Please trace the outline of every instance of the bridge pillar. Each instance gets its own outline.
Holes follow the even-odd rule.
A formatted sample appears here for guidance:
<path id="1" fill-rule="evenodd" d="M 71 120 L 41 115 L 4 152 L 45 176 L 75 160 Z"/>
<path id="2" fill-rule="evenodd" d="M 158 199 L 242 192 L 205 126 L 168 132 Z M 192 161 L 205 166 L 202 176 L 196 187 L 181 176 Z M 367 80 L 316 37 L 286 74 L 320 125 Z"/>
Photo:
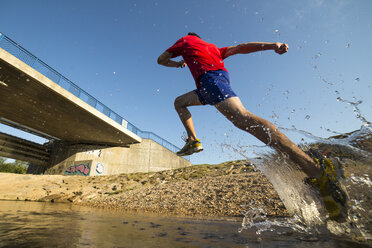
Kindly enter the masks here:
<path id="1" fill-rule="evenodd" d="M 54 142 L 51 146 L 51 152 L 49 166 L 45 167 L 44 174 L 84 175 L 85 176 L 106 175 L 141 172 L 150 172 L 173 169 L 186 167 L 192 165 L 189 161 L 181 157 L 176 156 L 174 153 L 155 142 L 149 139 L 143 139 L 141 143 L 131 145 L 124 147 L 116 147 L 99 145 L 77 144 L 71 144 L 60 142 Z"/>

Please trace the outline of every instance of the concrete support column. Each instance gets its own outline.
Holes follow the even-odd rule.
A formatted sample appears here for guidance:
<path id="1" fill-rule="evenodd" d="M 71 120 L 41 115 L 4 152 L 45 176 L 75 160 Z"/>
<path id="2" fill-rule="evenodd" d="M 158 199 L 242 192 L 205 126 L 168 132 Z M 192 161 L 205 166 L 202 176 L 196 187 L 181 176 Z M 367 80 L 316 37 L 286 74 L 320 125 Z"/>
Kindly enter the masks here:
<path id="1" fill-rule="evenodd" d="M 148 139 L 143 139 L 141 143 L 132 145 L 129 147 L 116 147 L 95 145 L 77 144 L 69 144 L 61 142 L 54 142 L 51 147 L 50 165 L 45 169 L 45 174 L 83 175 L 84 176 L 107 175 L 126 173 L 145 172 L 151 172 L 186 167 L 192 164 L 185 159 L 177 156 L 172 152 L 153 141 Z"/>

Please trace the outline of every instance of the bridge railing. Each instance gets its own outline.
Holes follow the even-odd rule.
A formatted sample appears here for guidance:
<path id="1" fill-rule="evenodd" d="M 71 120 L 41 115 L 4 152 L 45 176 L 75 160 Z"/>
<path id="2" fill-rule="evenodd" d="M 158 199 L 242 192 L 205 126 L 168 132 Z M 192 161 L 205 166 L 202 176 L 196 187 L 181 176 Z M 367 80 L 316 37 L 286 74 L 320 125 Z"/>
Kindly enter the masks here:
<path id="1" fill-rule="evenodd" d="M 142 138 L 149 139 L 154 141 L 173 152 L 179 151 L 177 150 L 181 149 L 155 134 L 151 132 L 141 130 L 131 123 L 126 120 L 121 116 L 112 110 L 104 104 L 82 89 L 74 83 L 68 79 L 31 53 L 5 35 L 0 32 L 0 47 L 19 59 L 42 74 L 50 79 L 82 100 L 98 110 L 102 113 L 109 117 L 116 122 L 125 127 L 132 132 L 136 134 Z"/>

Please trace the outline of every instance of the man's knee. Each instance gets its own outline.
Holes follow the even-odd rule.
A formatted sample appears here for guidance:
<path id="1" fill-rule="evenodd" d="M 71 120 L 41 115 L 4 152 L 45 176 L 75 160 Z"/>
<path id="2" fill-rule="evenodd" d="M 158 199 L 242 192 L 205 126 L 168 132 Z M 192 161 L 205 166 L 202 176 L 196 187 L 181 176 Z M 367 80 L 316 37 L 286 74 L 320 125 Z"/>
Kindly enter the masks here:
<path id="1" fill-rule="evenodd" d="M 174 102 L 174 106 L 177 111 L 179 109 L 185 107 L 185 104 L 183 99 L 182 96 L 180 96 L 176 98 Z"/>
<path id="2" fill-rule="evenodd" d="M 246 122 L 251 120 L 251 114 L 248 110 L 244 109 L 240 109 L 240 110 L 230 112 L 231 114 L 230 118 L 229 119 L 235 124 L 241 124 L 246 123 Z"/>

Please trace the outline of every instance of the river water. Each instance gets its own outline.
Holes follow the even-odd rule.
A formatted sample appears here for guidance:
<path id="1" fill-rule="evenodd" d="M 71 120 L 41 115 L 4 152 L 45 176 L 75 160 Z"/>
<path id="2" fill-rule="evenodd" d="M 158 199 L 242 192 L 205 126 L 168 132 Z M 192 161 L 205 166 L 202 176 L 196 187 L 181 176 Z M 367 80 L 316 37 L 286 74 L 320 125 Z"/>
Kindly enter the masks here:
<path id="1" fill-rule="evenodd" d="M 357 243 L 350 240 L 341 239 L 328 233 L 312 235 L 291 229 L 287 227 L 271 226 L 271 231 L 256 234 L 258 228 L 239 230 L 243 219 L 221 219 L 217 220 L 158 216 L 134 213 L 127 213 L 103 210 L 67 204 L 12 201 L 0 201 L 0 247 L 142 247 L 160 247 L 165 248 L 188 247 L 310 247 L 369 247 L 364 243 Z"/>

